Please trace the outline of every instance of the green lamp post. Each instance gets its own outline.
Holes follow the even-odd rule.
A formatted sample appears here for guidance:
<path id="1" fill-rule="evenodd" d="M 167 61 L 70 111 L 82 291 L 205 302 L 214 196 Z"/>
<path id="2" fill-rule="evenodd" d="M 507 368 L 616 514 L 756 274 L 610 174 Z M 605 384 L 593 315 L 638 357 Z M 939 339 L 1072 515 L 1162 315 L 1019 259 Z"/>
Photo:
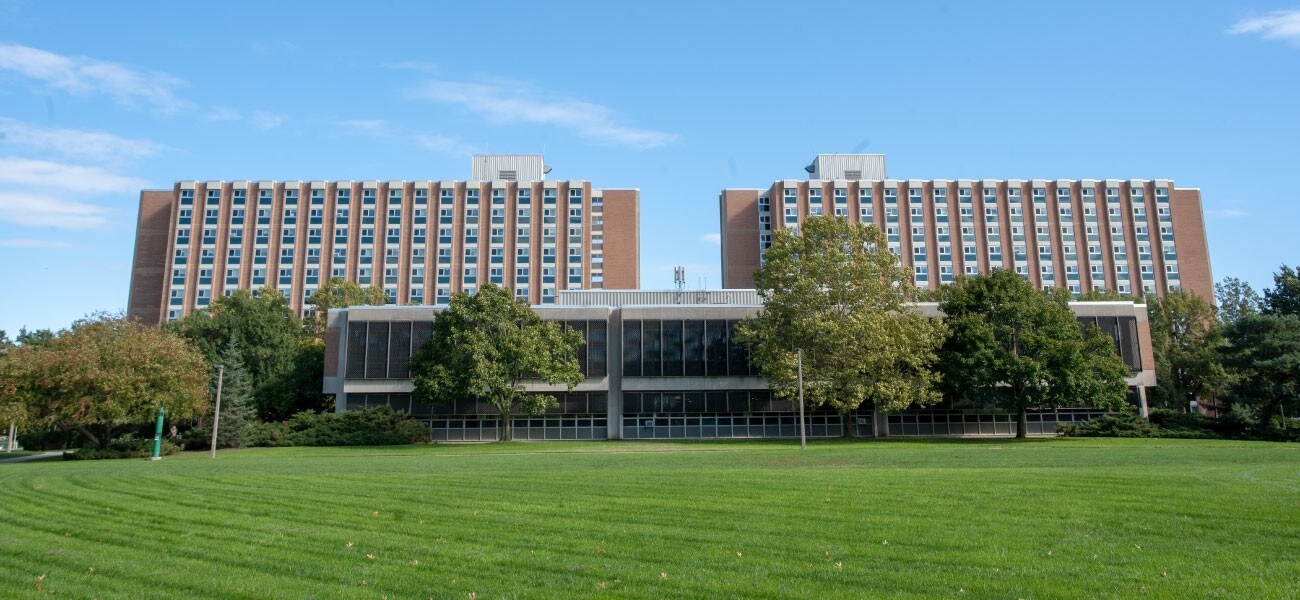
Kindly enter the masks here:
<path id="1" fill-rule="evenodd" d="M 153 442 L 152 452 L 150 460 L 160 460 L 161 444 L 161 439 L 163 430 L 165 415 L 165 409 L 160 406 L 156 414 L 156 423 L 155 436 Z"/>

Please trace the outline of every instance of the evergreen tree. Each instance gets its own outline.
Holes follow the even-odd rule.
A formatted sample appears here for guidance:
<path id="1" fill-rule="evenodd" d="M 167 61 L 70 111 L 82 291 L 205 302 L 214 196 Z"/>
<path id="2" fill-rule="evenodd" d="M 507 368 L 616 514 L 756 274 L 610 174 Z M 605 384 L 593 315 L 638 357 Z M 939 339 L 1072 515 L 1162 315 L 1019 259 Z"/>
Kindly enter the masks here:
<path id="1" fill-rule="evenodd" d="M 245 446 L 257 415 L 256 406 L 251 378 L 239 359 L 239 354 L 232 342 L 221 355 L 221 364 L 225 365 L 223 374 L 219 369 L 214 369 L 210 383 L 210 392 L 215 399 L 219 375 L 221 379 L 221 408 L 217 444 L 218 448 L 239 448 Z"/>

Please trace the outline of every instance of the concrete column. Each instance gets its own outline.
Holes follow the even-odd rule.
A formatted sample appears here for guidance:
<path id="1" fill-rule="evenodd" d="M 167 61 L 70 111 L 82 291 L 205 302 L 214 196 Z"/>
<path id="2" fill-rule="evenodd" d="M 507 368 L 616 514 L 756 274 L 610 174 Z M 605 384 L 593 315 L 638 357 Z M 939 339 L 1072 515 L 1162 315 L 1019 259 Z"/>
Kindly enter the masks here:
<path id="1" fill-rule="evenodd" d="M 611 440 L 618 440 L 623 439 L 622 432 L 623 410 L 622 395 L 622 361 L 621 308 L 614 308 L 608 316 L 606 352 L 607 360 L 607 379 L 608 383 L 607 402 L 607 438 Z"/>
<path id="2" fill-rule="evenodd" d="M 1146 387 L 1139 385 L 1137 387 L 1139 398 L 1139 405 L 1140 415 L 1145 419 L 1149 417 L 1149 412 L 1146 391 Z"/>
<path id="3" fill-rule="evenodd" d="M 883 438 L 889 436 L 888 430 L 887 417 L 879 408 L 873 405 L 872 417 L 873 419 L 873 427 L 876 437 Z"/>

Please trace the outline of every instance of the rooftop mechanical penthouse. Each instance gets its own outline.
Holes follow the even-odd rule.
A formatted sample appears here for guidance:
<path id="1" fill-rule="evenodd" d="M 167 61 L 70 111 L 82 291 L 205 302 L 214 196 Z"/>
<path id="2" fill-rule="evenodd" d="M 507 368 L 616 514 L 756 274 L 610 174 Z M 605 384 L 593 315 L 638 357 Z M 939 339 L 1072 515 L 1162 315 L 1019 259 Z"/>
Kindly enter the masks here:
<path id="1" fill-rule="evenodd" d="M 150 324 L 182 317 L 209 304 L 214 297 L 271 286 L 282 291 L 297 311 L 328 277 L 383 287 L 392 304 L 445 304 L 452 294 L 489 282 L 505 287 L 532 304 L 553 304 L 558 292 L 569 289 L 633 289 L 639 285 L 638 191 L 634 189 L 599 189 L 586 180 L 549 181 L 541 155 L 473 156 L 470 180 L 378 181 L 180 181 L 170 190 L 144 190 L 141 195 L 128 314 Z"/>
<path id="2" fill-rule="evenodd" d="M 1137 296 L 1183 288 L 1212 301 L 1213 286 L 1199 189 L 1178 187 L 1166 179 L 887 179 L 884 155 L 819 155 L 806 169 L 809 179 L 781 179 L 762 189 L 724 189 L 720 197 L 723 287 L 748 288 L 775 231 L 795 227 L 808 216 L 834 215 L 876 225 L 887 234 L 889 249 L 899 255 L 903 265 L 912 269 L 918 286 L 931 289 L 953 281 L 958 274 L 979 275 L 998 267 L 1016 271 L 1041 288 L 1064 287 L 1078 295 L 1096 289 Z"/>

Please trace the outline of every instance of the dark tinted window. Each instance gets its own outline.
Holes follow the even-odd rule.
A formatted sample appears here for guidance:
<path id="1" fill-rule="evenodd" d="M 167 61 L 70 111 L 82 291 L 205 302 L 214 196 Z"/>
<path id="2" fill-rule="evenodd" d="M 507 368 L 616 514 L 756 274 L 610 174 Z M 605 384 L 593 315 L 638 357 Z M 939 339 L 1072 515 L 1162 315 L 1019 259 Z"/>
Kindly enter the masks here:
<path id="1" fill-rule="evenodd" d="M 662 321 L 662 367 L 664 376 L 683 376 L 683 369 L 682 340 L 683 322 L 678 320 Z"/>
<path id="2" fill-rule="evenodd" d="M 703 376 L 705 372 L 705 355 L 704 350 L 705 322 L 700 320 L 692 320 L 684 322 L 683 337 L 683 352 L 685 364 L 684 375 L 689 376 Z"/>
<path id="3" fill-rule="evenodd" d="M 662 376 L 661 355 L 660 322 L 655 320 L 645 320 L 643 324 L 642 348 L 643 360 L 643 376 Z"/>
<path id="4" fill-rule="evenodd" d="M 396 322 L 391 325 L 389 352 L 389 370 L 388 377 L 394 379 L 404 379 L 409 377 L 409 362 L 411 343 L 411 322 Z"/>
<path id="5" fill-rule="evenodd" d="M 389 322 L 370 322 L 367 337 L 367 351 L 365 373 L 365 377 L 369 379 L 386 379 L 388 358 L 387 354 L 389 339 Z"/>
<path id="6" fill-rule="evenodd" d="M 607 373 L 607 321 L 588 321 L 588 328 L 587 348 L 588 356 L 588 370 L 584 373 L 589 377 L 604 377 Z"/>
<path id="7" fill-rule="evenodd" d="M 622 339 L 623 343 L 622 353 L 623 363 L 622 376 L 642 376 L 641 356 L 642 336 L 642 324 L 640 320 L 623 321 Z"/>
<path id="8" fill-rule="evenodd" d="M 363 378 L 365 374 L 365 364 L 366 346 L 367 324 L 363 322 L 349 323 L 347 345 L 347 361 L 346 378 L 355 379 Z"/>
<path id="9" fill-rule="evenodd" d="M 727 374 L 727 358 L 728 354 L 727 343 L 727 322 L 722 320 L 709 320 L 706 324 L 705 346 L 706 360 L 706 375 L 711 376 L 721 376 Z"/>

